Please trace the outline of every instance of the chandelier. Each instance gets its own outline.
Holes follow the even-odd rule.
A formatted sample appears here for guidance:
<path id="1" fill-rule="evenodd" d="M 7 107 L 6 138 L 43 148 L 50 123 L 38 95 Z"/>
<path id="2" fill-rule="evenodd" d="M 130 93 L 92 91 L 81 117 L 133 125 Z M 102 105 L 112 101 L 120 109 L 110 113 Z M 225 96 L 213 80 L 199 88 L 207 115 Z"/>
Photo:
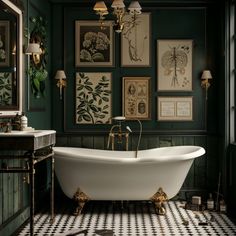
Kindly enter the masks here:
<path id="1" fill-rule="evenodd" d="M 119 33 L 123 30 L 125 23 L 131 23 L 124 19 L 125 14 L 126 15 L 130 15 L 131 17 L 131 21 L 134 23 L 136 19 L 136 15 L 138 15 L 142 13 L 141 10 L 142 9 L 138 1 L 132 1 L 128 7 L 128 11 L 126 11 L 124 2 L 122 1 L 124 0 L 113 0 L 113 2 L 111 6 L 113 8 L 113 12 L 112 12 L 115 16 L 116 17 L 115 24 L 113 28 L 117 33 Z M 103 22 L 105 18 L 105 16 L 109 14 L 107 7 L 104 1 L 98 1 L 94 6 L 93 10 L 95 11 L 98 16 L 99 14 L 99 20 L 101 24 L 101 28 L 103 28 Z"/>

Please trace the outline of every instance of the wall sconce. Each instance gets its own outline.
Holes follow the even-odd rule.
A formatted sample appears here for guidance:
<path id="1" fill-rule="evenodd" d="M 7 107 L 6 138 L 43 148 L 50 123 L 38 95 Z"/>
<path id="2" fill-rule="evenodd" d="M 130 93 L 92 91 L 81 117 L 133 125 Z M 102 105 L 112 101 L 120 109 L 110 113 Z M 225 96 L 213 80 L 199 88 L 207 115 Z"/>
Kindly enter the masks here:
<path id="1" fill-rule="evenodd" d="M 29 55 L 36 54 L 41 54 L 42 52 L 40 48 L 40 45 L 36 43 L 29 43 L 28 46 L 25 51 L 25 54 Z"/>
<path id="2" fill-rule="evenodd" d="M 111 6 L 113 9 L 113 14 L 114 14 L 116 18 L 116 22 L 113 28 L 118 33 L 122 32 L 125 23 L 132 23 L 133 26 L 134 24 L 136 19 L 136 15 L 142 14 L 141 13 L 141 9 L 142 9 L 138 1 L 132 1 L 129 6 L 128 9 L 128 13 L 125 9 L 125 5 L 123 1 L 124 0 L 113 0 L 113 2 Z M 97 1 L 93 9 L 96 13 L 96 14 L 100 16 L 99 20 L 101 24 L 101 29 L 103 26 L 103 20 L 105 19 L 105 15 L 109 14 L 108 13 L 108 10 L 104 1 Z M 126 22 L 123 18 L 127 13 L 132 16 L 131 22 Z"/>
<path id="3" fill-rule="evenodd" d="M 57 83 L 57 87 L 59 88 L 60 92 L 60 98 L 62 101 L 62 89 L 66 87 L 66 76 L 64 70 L 57 70 L 55 77 L 56 80 L 58 80 Z"/>
<path id="4" fill-rule="evenodd" d="M 210 70 L 204 70 L 201 77 L 201 87 L 206 90 L 206 101 L 208 97 L 207 94 L 208 90 L 211 84 L 210 84 L 209 80 L 213 79 L 212 78 L 212 76 Z"/>

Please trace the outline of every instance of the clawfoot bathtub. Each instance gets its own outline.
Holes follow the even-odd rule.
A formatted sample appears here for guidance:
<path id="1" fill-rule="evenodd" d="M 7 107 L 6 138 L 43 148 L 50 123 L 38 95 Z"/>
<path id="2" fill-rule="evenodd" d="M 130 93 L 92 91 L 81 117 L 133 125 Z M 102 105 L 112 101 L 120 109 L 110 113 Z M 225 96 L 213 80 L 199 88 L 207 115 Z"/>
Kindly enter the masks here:
<path id="1" fill-rule="evenodd" d="M 64 193 L 70 198 L 82 199 L 83 204 L 88 200 L 145 200 L 156 199 L 155 195 L 161 187 L 169 199 L 173 198 L 179 191 L 193 162 L 194 158 L 204 155 L 205 151 L 204 148 L 197 146 L 173 146 L 169 147 L 157 148 L 139 151 L 137 159 L 135 156 L 135 151 L 115 151 L 91 149 L 64 147 L 54 147 L 55 157 L 55 171 L 60 185 Z"/>

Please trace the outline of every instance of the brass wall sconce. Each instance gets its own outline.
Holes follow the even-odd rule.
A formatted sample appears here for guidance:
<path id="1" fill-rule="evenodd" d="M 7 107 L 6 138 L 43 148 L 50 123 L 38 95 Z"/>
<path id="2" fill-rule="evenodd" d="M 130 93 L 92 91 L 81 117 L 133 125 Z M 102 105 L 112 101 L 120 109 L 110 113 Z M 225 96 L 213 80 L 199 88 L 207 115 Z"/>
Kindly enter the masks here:
<path id="1" fill-rule="evenodd" d="M 209 80 L 211 80 L 213 78 L 211 74 L 210 70 L 204 70 L 201 77 L 201 87 L 206 90 L 206 101 L 208 97 L 208 90 L 210 86 L 211 85 Z"/>
<path id="2" fill-rule="evenodd" d="M 60 98 L 62 101 L 62 89 L 66 87 L 66 76 L 64 70 L 57 70 L 55 77 L 56 80 L 58 80 L 57 83 L 57 87 L 59 88 L 60 92 Z"/>

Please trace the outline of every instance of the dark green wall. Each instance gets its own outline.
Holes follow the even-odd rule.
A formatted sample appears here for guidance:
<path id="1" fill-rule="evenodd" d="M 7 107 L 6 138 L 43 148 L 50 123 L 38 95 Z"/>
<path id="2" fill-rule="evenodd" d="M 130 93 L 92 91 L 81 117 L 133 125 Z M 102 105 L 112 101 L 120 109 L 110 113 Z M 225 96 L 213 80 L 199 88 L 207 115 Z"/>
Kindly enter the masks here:
<path id="1" fill-rule="evenodd" d="M 25 86 L 27 93 L 26 92 L 25 107 L 26 113 L 28 117 L 28 125 L 36 129 L 51 129 L 51 77 L 52 79 L 51 70 L 51 35 L 50 37 L 51 31 L 51 24 L 50 20 L 51 8 L 49 3 L 45 0 L 42 1 L 38 0 L 37 1 L 33 0 L 25 0 L 25 25 L 26 29 L 31 33 L 33 26 L 30 20 L 31 17 L 36 17 L 40 16 L 47 21 L 47 27 L 46 25 L 47 32 L 47 50 L 48 54 L 47 59 L 47 63 L 46 67 L 48 72 L 48 77 L 46 80 L 46 84 L 45 97 L 41 96 L 40 98 L 35 98 L 31 91 L 29 77 L 25 73 Z M 27 62 L 28 56 L 26 56 L 26 68 L 27 66 Z M 27 41 L 26 37 L 25 39 L 26 43 Z"/>
<path id="2" fill-rule="evenodd" d="M 203 194 L 216 190 L 219 171 L 219 157 L 217 148 L 218 144 L 218 109 L 217 105 L 218 99 L 217 92 L 218 70 L 217 57 L 216 57 L 219 46 L 220 35 L 217 26 L 217 14 L 220 10 L 217 6 L 209 4 L 190 4 L 192 7 L 184 5 L 167 3 L 165 4 L 156 4 L 152 2 L 151 4 L 146 3 L 142 11 L 151 12 L 151 67 L 123 68 L 120 65 L 120 35 L 115 34 L 115 67 L 111 68 L 81 67 L 75 68 L 75 20 L 94 20 L 98 18 L 92 11 L 92 6 L 75 4 L 63 3 L 54 4 L 52 8 L 52 41 L 57 43 L 52 45 L 52 71 L 54 72 L 60 68 L 64 69 L 67 75 L 67 86 L 64 101 L 59 100 L 58 90 L 54 85 L 52 98 L 53 106 L 53 129 L 57 130 L 58 135 L 57 140 L 57 146 L 73 146 L 91 148 L 98 148 L 102 149 L 106 148 L 107 136 L 111 125 L 81 125 L 75 124 L 75 75 L 77 71 L 92 72 L 112 72 L 112 96 L 113 116 L 122 115 L 122 77 L 127 76 L 151 76 L 151 121 L 142 121 L 144 130 L 141 142 L 141 149 L 164 146 L 175 145 L 202 145 L 206 150 L 206 156 L 196 159 L 182 188 L 182 192 L 187 192 L 202 191 Z M 193 39 L 194 43 L 193 52 L 193 91 L 189 92 L 157 92 L 157 52 L 156 43 L 158 39 Z M 157 122 L 157 96 L 172 96 L 193 96 L 193 121 L 187 122 Z M 205 94 L 200 85 L 200 80 L 201 74 L 204 69 L 208 69 L 212 70 L 214 79 L 213 84 L 209 90 L 208 101 L 205 100 Z M 135 150 L 137 139 L 136 134 L 131 135 L 130 149 Z M 130 127 L 137 131 L 137 127 L 135 123 L 129 122 Z"/>
<path id="3" fill-rule="evenodd" d="M 201 72 L 205 69 L 214 66 L 214 60 L 209 64 L 207 60 L 209 44 L 208 46 L 207 22 L 208 16 L 211 12 L 206 7 L 196 8 L 153 8 L 147 7 L 143 10 L 151 13 L 151 67 L 125 68 L 120 66 L 120 35 L 115 33 L 115 67 L 111 68 L 94 67 L 80 68 L 76 68 L 74 59 L 75 55 L 75 33 L 74 29 L 76 20 L 82 20 L 97 19 L 96 15 L 91 13 L 92 7 L 80 7 L 68 4 L 62 5 L 58 4 L 53 6 L 53 12 L 52 25 L 53 29 L 52 41 L 56 42 L 52 47 L 52 58 L 53 62 L 52 67 L 53 72 L 60 68 L 64 68 L 68 78 L 65 99 L 65 104 L 59 100 L 58 91 L 54 86 L 53 91 L 53 113 L 55 118 L 53 124 L 53 128 L 60 132 L 75 132 L 100 130 L 106 130 L 110 127 L 105 126 L 83 125 L 76 125 L 74 121 L 75 107 L 75 76 L 77 71 L 92 72 L 112 72 L 112 104 L 113 116 L 121 115 L 122 111 L 122 77 L 127 76 L 151 76 L 151 121 L 143 121 L 144 131 L 150 131 L 193 130 L 206 130 L 206 109 L 204 92 L 201 88 L 200 83 Z M 156 49 L 157 39 L 193 39 L 194 43 L 193 50 L 193 92 L 157 92 L 157 47 Z M 171 96 L 193 96 L 193 121 L 187 122 L 157 122 L 157 96 Z M 211 123 L 213 132 L 215 132 L 216 122 Z M 212 91 L 209 96 L 209 102 L 211 102 Z M 216 113 L 209 113 L 214 117 Z M 215 29 L 214 24 L 210 27 Z M 212 30 L 214 34 L 217 32 Z"/>

